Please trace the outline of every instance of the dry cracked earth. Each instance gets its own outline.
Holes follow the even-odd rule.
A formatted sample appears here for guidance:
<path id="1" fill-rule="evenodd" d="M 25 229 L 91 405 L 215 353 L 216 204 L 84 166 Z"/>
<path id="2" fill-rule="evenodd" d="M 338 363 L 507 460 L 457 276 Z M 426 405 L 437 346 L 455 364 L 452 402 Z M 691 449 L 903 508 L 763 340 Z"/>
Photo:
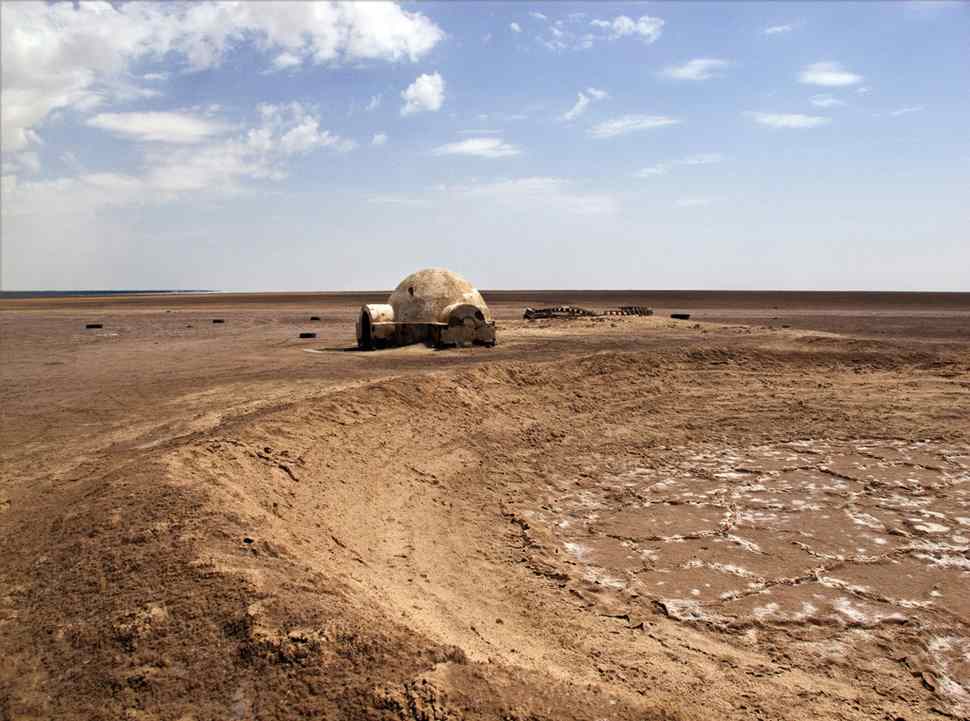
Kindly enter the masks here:
<path id="1" fill-rule="evenodd" d="M 0 719 L 451 719 L 957 719 L 970 717 L 970 297 L 777 294 L 618 295 L 486 294 L 500 325 L 496 349 L 351 351 L 353 315 L 363 298 L 329 294 L 1 302 L 3 424 L 0 502 Z M 655 318 L 523 322 L 521 307 L 571 302 L 595 307 L 621 303 L 657 306 Z M 687 324 L 662 317 L 672 309 L 693 312 Z M 298 342 L 313 313 L 318 339 Z M 82 325 L 94 318 L 105 328 L 86 334 Z"/>

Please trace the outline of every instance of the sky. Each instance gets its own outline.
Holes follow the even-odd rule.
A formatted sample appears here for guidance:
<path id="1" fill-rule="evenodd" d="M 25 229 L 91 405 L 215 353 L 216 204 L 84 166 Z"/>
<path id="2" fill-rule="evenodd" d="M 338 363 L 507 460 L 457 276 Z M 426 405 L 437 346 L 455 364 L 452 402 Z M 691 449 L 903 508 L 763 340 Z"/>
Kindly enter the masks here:
<path id="1" fill-rule="evenodd" d="M 448 266 L 482 288 L 970 290 L 970 2 L 534 3 L 53 3 L 2 3 L 2 159 L 0 285 L 4 290 L 57 289 L 353 290 L 389 288 L 421 266 Z"/>

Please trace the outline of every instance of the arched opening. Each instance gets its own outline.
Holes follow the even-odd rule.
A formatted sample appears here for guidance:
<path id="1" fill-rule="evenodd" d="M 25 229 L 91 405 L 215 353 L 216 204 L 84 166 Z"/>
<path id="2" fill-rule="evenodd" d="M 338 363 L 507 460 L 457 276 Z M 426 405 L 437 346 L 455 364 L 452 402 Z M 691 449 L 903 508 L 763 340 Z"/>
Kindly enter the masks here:
<path id="1" fill-rule="evenodd" d="M 358 340 L 358 346 L 363 349 L 373 349 L 373 341 L 370 314 L 365 310 L 362 309 L 360 319 L 360 334 Z"/>

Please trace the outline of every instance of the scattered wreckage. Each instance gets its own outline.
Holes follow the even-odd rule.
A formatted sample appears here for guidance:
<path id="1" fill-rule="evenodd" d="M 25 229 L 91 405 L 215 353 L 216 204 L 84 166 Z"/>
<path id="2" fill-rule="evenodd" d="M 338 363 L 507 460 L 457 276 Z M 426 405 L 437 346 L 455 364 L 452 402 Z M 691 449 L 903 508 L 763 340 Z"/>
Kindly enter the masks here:
<path id="1" fill-rule="evenodd" d="M 592 318 L 610 316 L 653 316 L 653 310 L 642 306 L 622 306 L 601 311 L 597 311 L 574 306 L 562 305 L 545 308 L 534 308 L 528 307 L 524 310 L 523 319 L 527 320 L 546 319 L 570 319 L 588 317 Z"/>

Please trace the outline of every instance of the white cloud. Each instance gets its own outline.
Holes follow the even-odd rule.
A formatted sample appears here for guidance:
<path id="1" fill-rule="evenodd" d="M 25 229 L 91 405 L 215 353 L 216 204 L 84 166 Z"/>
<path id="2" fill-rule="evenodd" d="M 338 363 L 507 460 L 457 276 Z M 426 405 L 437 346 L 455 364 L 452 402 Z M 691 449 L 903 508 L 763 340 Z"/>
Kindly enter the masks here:
<path id="1" fill-rule="evenodd" d="M 529 15 L 535 19 L 542 21 L 546 21 L 548 17 L 540 12 L 533 11 L 529 11 Z"/>
<path id="2" fill-rule="evenodd" d="M 199 143 L 213 136 L 226 132 L 230 128 L 226 124 L 184 113 L 172 112 L 128 112 L 126 113 L 100 113 L 87 120 L 86 124 L 133 140 L 181 144 Z"/>
<path id="3" fill-rule="evenodd" d="M 522 29 L 520 25 L 516 22 L 512 22 L 509 26 L 510 30 L 516 33 L 521 33 Z"/>
<path id="4" fill-rule="evenodd" d="M 712 204 L 715 199 L 710 197 L 681 197 L 676 202 L 676 206 L 680 208 L 687 208 L 706 207 Z"/>
<path id="5" fill-rule="evenodd" d="M 582 115 L 593 101 L 599 101 L 609 97 L 608 92 L 596 88 L 590 87 L 583 91 L 577 92 L 577 100 L 573 107 L 562 115 L 561 119 L 565 121 L 570 121 Z"/>
<path id="6" fill-rule="evenodd" d="M 617 213 L 617 204 L 613 197 L 604 194 L 580 192 L 574 189 L 571 181 L 554 177 L 526 177 L 473 185 L 446 188 L 445 192 L 456 196 L 473 199 L 477 203 L 485 199 L 513 209 L 539 208 L 549 212 L 585 215 L 607 215 Z"/>
<path id="7" fill-rule="evenodd" d="M 689 61 L 683 65 L 679 66 L 670 66 L 664 69 L 663 74 L 671 78 L 683 80 L 705 80 L 716 76 L 718 72 L 727 67 L 730 63 L 726 60 L 711 58 L 697 58 Z"/>
<path id="8" fill-rule="evenodd" d="M 284 105 L 259 105 L 259 123 L 228 137 L 209 137 L 190 145 L 145 145 L 141 172 L 136 175 L 113 173 L 79 173 L 73 176 L 34 182 L 16 183 L 9 194 L 4 193 L 3 215 L 94 214 L 105 207 L 167 202 L 185 193 L 230 193 L 243 191 L 245 181 L 280 181 L 287 176 L 287 164 L 294 158 L 325 148 L 337 151 L 347 151 L 355 147 L 353 142 L 319 128 L 319 118 L 297 103 Z"/>
<path id="9" fill-rule="evenodd" d="M 615 199 L 608 194 L 586 192 L 576 187 L 576 183 L 562 178 L 537 176 L 453 185 L 440 185 L 420 191 L 405 193 L 379 193 L 367 198 L 369 203 L 408 208 L 443 206 L 453 210 L 462 203 L 470 203 L 470 209 L 481 210 L 485 208 L 488 213 L 529 212 L 539 212 L 546 216 L 553 215 L 559 217 L 566 215 L 595 216 L 611 215 L 617 213 L 618 207 Z"/>
<path id="10" fill-rule="evenodd" d="M 319 128 L 319 119 L 297 102 L 284 105 L 262 104 L 258 106 L 261 122 L 240 135 L 226 140 L 173 151 L 149 150 L 146 156 L 147 173 L 145 179 L 149 186 L 170 193 L 200 191 L 215 188 L 229 192 L 238 190 L 240 181 L 248 179 L 280 181 L 286 177 L 287 160 L 324 148 L 345 152 L 356 147 L 353 142 Z"/>
<path id="11" fill-rule="evenodd" d="M 493 129 L 467 129 L 465 130 L 459 130 L 457 134 L 468 135 L 479 135 L 498 134 L 502 132 L 501 130 Z"/>
<path id="12" fill-rule="evenodd" d="M 889 115 L 895 117 L 911 113 L 923 111 L 926 108 L 923 106 L 910 106 L 895 110 L 890 112 Z"/>
<path id="13" fill-rule="evenodd" d="M 4 171 L 11 171 L 19 173 L 38 174 L 41 169 L 40 159 L 36 152 L 28 151 L 24 151 L 4 160 L 3 165 Z M 14 178 L 14 175 L 7 175 L 3 176 Z"/>
<path id="14" fill-rule="evenodd" d="M 593 138 L 610 138 L 642 130 L 678 124 L 682 121 L 664 116 L 632 115 L 625 115 L 595 125 L 588 131 Z"/>
<path id="15" fill-rule="evenodd" d="M 429 199 L 400 194 L 386 193 L 371 196 L 367 198 L 367 202 L 374 204 L 407 207 L 430 207 L 432 204 Z"/>
<path id="16" fill-rule="evenodd" d="M 92 215 L 107 207 L 144 204 L 150 200 L 159 201 L 164 199 L 156 192 L 147 192 L 147 187 L 141 179 L 121 174 L 109 173 L 86 173 L 74 177 L 22 182 L 18 177 L 4 176 L 2 205 L 0 209 L 3 216 L 12 217 L 34 215 L 46 220 L 58 215 Z"/>
<path id="17" fill-rule="evenodd" d="M 786 33 L 790 32 L 794 29 L 792 25 L 786 24 L 778 25 L 766 27 L 762 32 L 766 35 L 773 35 Z"/>
<path id="18" fill-rule="evenodd" d="M 864 77 L 844 70 L 838 62 L 818 62 L 805 67 L 799 75 L 799 81 L 805 84 L 810 84 L 828 87 L 841 87 L 861 83 Z"/>
<path id="19" fill-rule="evenodd" d="M 17 152 L 38 141 L 37 128 L 58 107 L 86 112 L 124 96 L 134 97 L 147 91 L 133 87 L 127 74 L 132 64 L 157 62 L 171 57 L 192 71 L 218 66 L 229 50 L 246 42 L 275 57 L 274 65 L 292 65 L 293 59 L 330 64 L 371 60 L 396 61 L 421 59 L 445 36 L 439 27 L 419 12 L 409 12 L 392 2 L 342 3 L 139 3 L 110 4 L 106 2 L 52 3 L 0 3 L 0 39 L 2 74 L 2 143 L 4 152 Z"/>
<path id="20" fill-rule="evenodd" d="M 866 94 L 870 92 L 870 88 L 866 86 L 860 86 L 860 87 L 856 89 L 857 94 Z"/>
<path id="21" fill-rule="evenodd" d="M 504 142 L 501 138 L 489 137 L 479 137 L 446 144 L 435 148 L 433 152 L 436 155 L 462 155 L 486 158 L 498 158 L 518 155 L 521 151 L 518 147 Z"/>
<path id="22" fill-rule="evenodd" d="M 380 132 L 374 135 L 372 139 L 371 144 L 375 146 L 381 146 L 387 144 L 388 137 L 386 133 Z"/>
<path id="23" fill-rule="evenodd" d="M 915 16 L 933 16 L 938 11 L 965 7 L 965 0 L 906 0 L 902 4 L 908 14 Z"/>
<path id="24" fill-rule="evenodd" d="M 591 102 L 590 98 L 582 92 L 578 92 L 577 100 L 573 107 L 561 116 L 563 120 L 570 121 L 583 114 Z"/>
<path id="25" fill-rule="evenodd" d="M 301 65 L 303 60 L 298 56 L 290 52 L 283 52 L 276 57 L 273 61 L 274 68 L 281 70 Z"/>
<path id="26" fill-rule="evenodd" d="M 378 94 L 371 97 L 368 103 L 365 107 L 365 110 L 369 111 L 373 111 L 377 109 L 381 105 L 382 101 L 382 94 Z"/>
<path id="27" fill-rule="evenodd" d="M 405 90 L 401 92 L 401 97 L 406 101 L 401 110 L 401 115 L 408 115 L 423 111 L 436 111 L 440 109 L 444 101 L 445 83 L 441 75 L 436 72 L 432 74 L 422 74 Z"/>
<path id="28" fill-rule="evenodd" d="M 634 176 L 640 178 L 649 178 L 667 174 L 669 170 L 668 165 L 661 163 L 646 167 L 634 173 Z"/>
<path id="29" fill-rule="evenodd" d="M 561 19 L 543 28 L 544 35 L 536 36 L 536 42 L 551 51 L 556 52 L 567 50 L 586 50 L 592 48 L 597 41 L 609 40 L 613 41 L 626 37 L 638 37 L 648 44 L 655 42 L 660 36 L 665 21 L 644 15 L 637 20 L 624 16 L 618 16 L 610 20 L 597 19 L 590 21 L 589 26 L 593 28 L 594 32 L 576 32 L 568 27 L 566 21 Z M 569 23 L 577 23 L 585 17 L 585 13 L 569 13 Z"/>
<path id="30" fill-rule="evenodd" d="M 319 129 L 319 120 L 315 117 L 307 115 L 298 121 L 298 123 L 289 129 L 280 137 L 278 146 L 284 155 L 302 155 L 316 148 L 330 146 L 341 151 L 348 151 L 354 148 L 356 144 L 352 141 L 341 138 L 327 131 Z"/>
<path id="31" fill-rule="evenodd" d="M 142 79 L 148 81 L 163 81 L 168 79 L 168 73 L 147 73 L 142 76 Z"/>
<path id="32" fill-rule="evenodd" d="M 747 114 L 757 123 L 768 127 L 779 128 L 812 128 L 821 126 L 830 123 L 830 118 L 818 116 L 812 116 L 801 114 L 786 114 L 755 112 L 751 112 Z"/>
<path id="33" fill-rule="evenodd" d="M 664 20 L 644 15 L 635 21 L 629 17 L 620 15 L 610 20 L 595 19 L 590 22 L 591 26 L 608 31 L 611 40 L 633 35 L 641 37 L 645 43 L 651 44 L 657 40 L 661 34 L 664 24 Z"/>
<path id="34" fill-rule="evenodd" d="M 817 107 L 827 108 L 830 107 L 844 106 L 845 102 L 829 95 L 815 95 L 810 100 L 811 104 Z"/>
<path id="35" fill-rule="evenodd" d="M 720 153 L 700 153 L 687 156 L 675 161 L 663 163 L 658 163 L 652 166 L 646 167 L 634 173 L 634 177 L 643 178 L 647 178 L 665 175 L 675 166 L 691 166 L 713 164 L 723 162 L 724 156 Z"/>
<path id="36" fill-rule="evenodd" d="M 720 153 L 701 153 L 688 156 L 680 160 L 678 164 L 689 165 L 699 165 L 714 164 L 722 162 L 724 160 L 724 156 Z"/>

